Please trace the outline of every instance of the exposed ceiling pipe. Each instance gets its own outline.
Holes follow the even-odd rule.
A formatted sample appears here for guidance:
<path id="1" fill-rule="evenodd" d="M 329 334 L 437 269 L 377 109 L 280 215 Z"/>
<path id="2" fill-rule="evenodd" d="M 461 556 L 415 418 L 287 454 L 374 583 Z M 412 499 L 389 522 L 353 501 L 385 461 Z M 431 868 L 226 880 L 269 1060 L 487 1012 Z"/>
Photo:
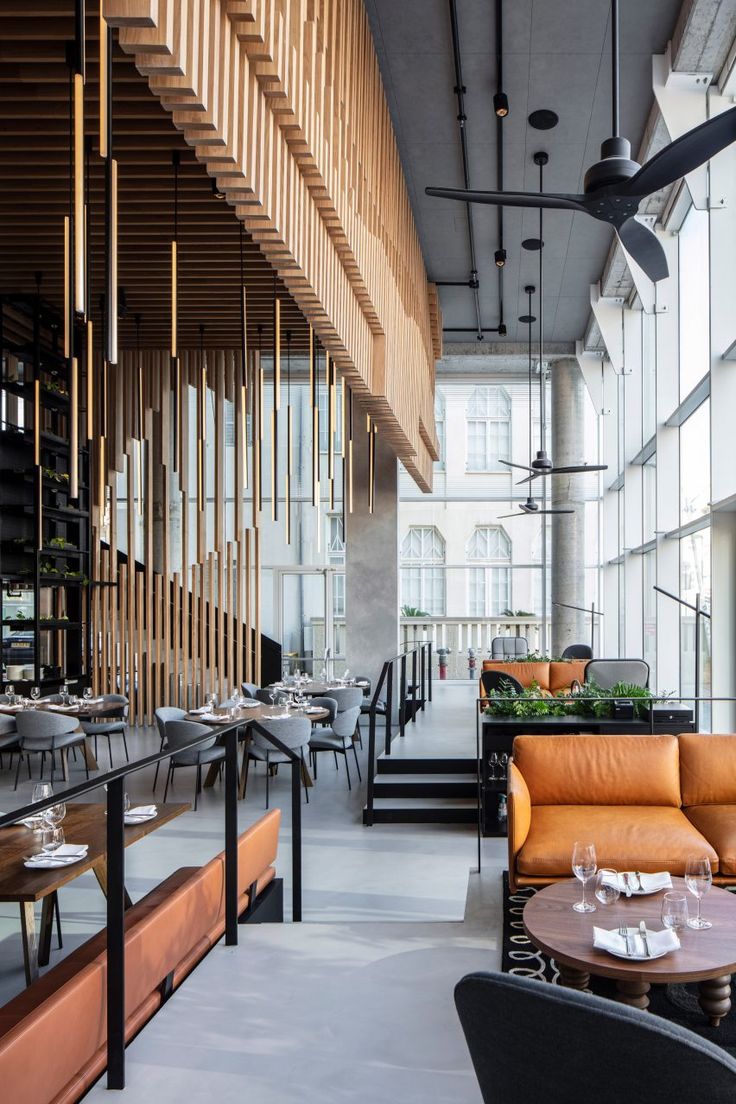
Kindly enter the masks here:
<path id="1" fill-rule="evenodd" d="M 464 103 L 465 88 L 463 83 L 456 0 L 449 0 L 450 17 L 455 75 L 455 92 L 457 99 L 463 173 L 465 189 L 469 189 L 469 161 L 466 128 L 466 117 Z M 468 284 L 473 292 L 476 316 L 476 332 L 478 341 L 483 340 L 483 333 L 479 293 L 478 270 L 476 258 L 475 240 L 472 205 L 466 202 L 466 211 L 471 267 L 471 271 Z"/>

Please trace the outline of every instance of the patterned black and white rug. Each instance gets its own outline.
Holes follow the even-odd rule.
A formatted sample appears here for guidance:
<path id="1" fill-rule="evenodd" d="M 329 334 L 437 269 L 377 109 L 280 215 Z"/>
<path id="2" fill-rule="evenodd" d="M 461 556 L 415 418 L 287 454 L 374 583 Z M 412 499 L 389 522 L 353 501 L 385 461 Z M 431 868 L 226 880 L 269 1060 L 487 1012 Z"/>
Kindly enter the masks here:
<path id="1" fill-rule="evenodd" d="M 519 889 L 514 895 L 509 890 L 508 873 L 503 872 L 504 904 L 502 971 L 559 984 L 559 973 L 555 961 L 536 948 L 527 937 L 523 927 L 522 916 L 524 906 L 537 890 L 530 888 Z M 736 1056 L 736 1006 L 721 1022 L 719 1028 L 713 1028 L 706 1022 L 697 1000 L 697 986 L 675 984 L 666 986 L 654 986 L 650 992 L 650 1011 L 688 1028 L 722 1047 Z M 614 997 L 614 983 L 605 978 L 591 978 L 591 990 L 599 995 Z"/>

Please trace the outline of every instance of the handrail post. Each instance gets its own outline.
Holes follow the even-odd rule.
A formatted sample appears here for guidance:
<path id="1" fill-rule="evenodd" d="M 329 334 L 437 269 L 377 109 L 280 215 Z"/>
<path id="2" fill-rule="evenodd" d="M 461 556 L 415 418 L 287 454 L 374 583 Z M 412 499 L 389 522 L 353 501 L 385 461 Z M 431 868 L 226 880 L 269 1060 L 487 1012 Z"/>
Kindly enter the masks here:
<path id="1" fill-rule="evenodd" d="M 399 713 L 399 735 L 403 738 L 405 734 L 405 723 L 406 693 L 407 689 L 406 682 L 406 653 L 400 657 L 400 690 Z"/>
<path id="2" fill-rule="evenodd" d="M 107 788 L 107 856 L 108 875 L 107 898 L 107 1089 L 123 1090 L 125 1086 L 125 917 L 124 883 L 125 869 L 124 846 L 124 777 L 112 779 Z"/>
<path id="3" fill-rule="evenodd" d="M 427 643 L 427 660 L 428 682 L 428 699 L 430 703 L 432 700 L 432 642 L 430 639 Z"/>
<path id="4" fill-rule="evenodd" d="M 373 826 L 373 821 L 374 783 L 375 765 L 376 723 L 376 713 L 375 708 L 371 708 L 369 715 L 368 763 L 367 768 L 366 805 L 366 822 L 367 826 Z"/>
<path id="5" fill-rule="evenodd" d="M 302 880 L 301 857 L 301 774 L 303 763 L 302 757 L 292 753 L 291 766 L 292 829 L 292 920 L 299 923 L 302 918 Z"/>
<path id="6" fill-rule="evenodd" d="M 418 680 L 417 665 L 418 653 L 416 643 L 412 653 L 412 723 L 416 723 L 417 705 L 417 678 Z"/>
<path id="7" fill-rule="evenodd" d="M 427 673 L 426 668 L 426 641 L 420 645 L 420 671 L 421 693 L 421 710 L 424 711 L 426 704 L 426 677 Z"/>
<path id="8" fill-rule="evenodd" d="M 238 811 L 237 807 L 238 791 L 237 742 L 238 729 L 233 728 L 225 734 L 226 753 L 225 760 L 225 919 L 226 923 L 225 942 L 226 946 L 235 946 L 238 942 Z"/>
<path id="9" fill-rule="evenodd" d="M 392 726 L 393 702 L 393 661 L 389 661 L 387 675 L 386 719 L 385 734 L 385 755 L 391 755 Z"/>

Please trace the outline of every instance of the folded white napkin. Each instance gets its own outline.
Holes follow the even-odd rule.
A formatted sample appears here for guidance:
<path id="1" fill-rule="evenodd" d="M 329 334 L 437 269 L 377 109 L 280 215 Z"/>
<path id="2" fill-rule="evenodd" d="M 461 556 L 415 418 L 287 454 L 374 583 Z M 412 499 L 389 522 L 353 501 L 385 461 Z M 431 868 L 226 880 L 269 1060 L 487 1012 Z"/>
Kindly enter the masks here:
<path id="1" fill-rule="evenodd" d="M 363 687 L 368 685 L 368 682 L 365 680 L 358 680 L 355 685 Z"/>
<path id="2" fill-rule="evenodd" d="M 156 815 L 157 811 L 157 807 L 154 803 L 149 805 L 144 805 L 131 808 L 126 815 L 126 820 L 129 816 L 132 819 L 147 818 Z"/>
<path id="3" fill-rule="evenodd" d="M 79 845 L 63 844 L 56 852 L 47 854 L 41 853 L 30 857 L 24 861 L 24 866 L 28 868 L 53 869 L 72 864 L 86 857 L 88 850 L 88 845 Z"/>
<path id="4" fill-rule="evenodd" d="M 637 926 L 629 926 L 629 943 L 632 953 L 626 956 L 626 941 L 623 935 L 616 929 L 609 931 L 594 926 L 594 947 L 622 956 L 634 958 L 652 958 L 659 957 L 668 952 L 680 948 L 680 941 L 675 932 L 670 929 L 666 929 L 657 932 L 647 929 L 647 939 L 649 946 L 650 956 L 645 954 L 642 936 Z"/>
<path id="5" fill-rule="evenodd" d="M 239 703 L 239 708 L 246 708 L 244 709 L 256 708 L 263 703 L 253 699 L 247 699 Z"/>
<path id="6" fill-rule="evenodd" d="M 305 709 L 305 713 L 312 714 L 319 713 L 323 712 L 323 707 L 314 706 L 310 706 Z"/>
<path id="7" fill-rule="evenodd" d="M 627 872 L 629 876 L 629 885 L 632 893 L 647 894 L 654 893 L 664 889 L 672 889 L 672 883 L 670 873 L 665 871 L 650 874 L 641 873 L 638 878 L 634 872 Z M 604 877 L 604 882 L 608 884 L 617 885 L 622 894 L 626 892 L 626 883 L 624 877 L 624 872 L 619 872 L 616 879 L 609 875 Z M 638 889 L 640 876 L 642 889 Z"/>
<path id="8" fill-rule="evenodd" d="M 189 711 L 193 714 L 202 715 L 209 714 L 210 710 L 210 706 L 204 706 L 202 707 L 196 708 Z"/>

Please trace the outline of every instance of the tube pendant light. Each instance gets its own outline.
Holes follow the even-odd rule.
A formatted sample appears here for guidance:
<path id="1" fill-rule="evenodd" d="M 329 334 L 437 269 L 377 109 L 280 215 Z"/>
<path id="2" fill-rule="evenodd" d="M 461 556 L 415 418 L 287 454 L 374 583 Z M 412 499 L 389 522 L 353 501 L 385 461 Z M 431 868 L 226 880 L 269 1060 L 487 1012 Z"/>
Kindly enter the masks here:
<path id="1" fill-rule="evenodd" d="M 73 79 L 73 116 L 74 182 L 74 304 L 76 312 L 82 315 L 86 315 L 85 263 L 86 259 L 85 240 L 84 169 L 84 78 L 80 72 L 75 72 Z"/>
<path id="2" fill-rule="evenodd" d="M 86 427 L 87 442 L 92 442 L 94 435 L 94 332 L 92 319 L 88 318 L 86 329 Z"/>
<path id="3" fill-rule="evenodd" d="M 69 451 L 70 455 L 69 494 L 71 499 L 78 500 L 79 496 L 79 420 L 78 416 L 79 402 L 79 362 L 77 356 L 72 356 L 70 364 L 70 380 L 69 395 L 70 417 L 70 436 Z"/>
<path id="4" fill-rule="evenodd" d="M 291 544 L 291 484 L 293 460 L 293 437 L 291 391 L 291 332 L 287 331 L 286 335 L 287 347 L 287 445 L 285 479 L 285 533 L 287 546 Z"/>
<path id="5" fill-rule="evenodd" d="M 118 263 L 117 256 L 118 242 L 117 219 L 118 210 L 117 187 L 117 163 L 113 157 L 112 57 L 112 28 L 101 18 L 100 32 L 101 36 L 100 59 L 100 126 L 101 130 L 100 151 L 105 160 L 105 296 L 106 300 L 103 361 L 116 365 L 118 357 Z M 106 420 L 102 432 L 106 432 Z"/>

